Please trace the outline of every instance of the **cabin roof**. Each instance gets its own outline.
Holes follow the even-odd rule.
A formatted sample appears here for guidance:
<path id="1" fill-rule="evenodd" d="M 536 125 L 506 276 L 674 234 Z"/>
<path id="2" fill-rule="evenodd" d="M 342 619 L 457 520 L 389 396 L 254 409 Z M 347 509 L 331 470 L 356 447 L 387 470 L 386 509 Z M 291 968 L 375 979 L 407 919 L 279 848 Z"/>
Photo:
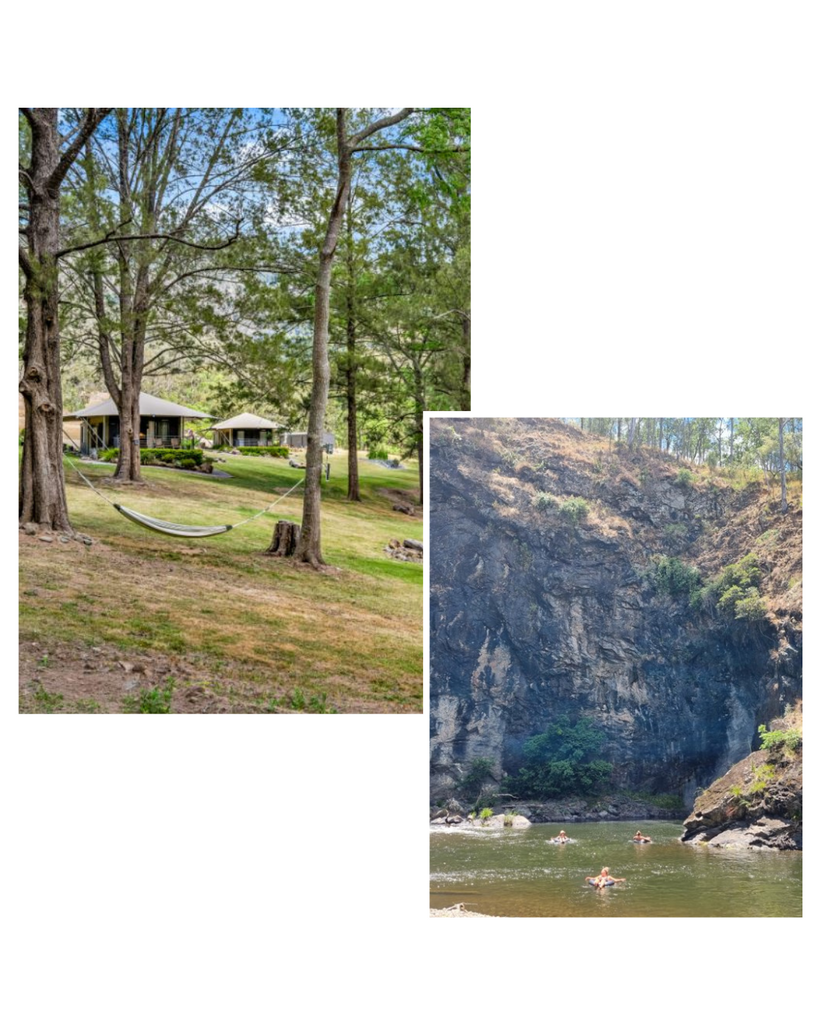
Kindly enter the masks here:
<path id="1" fill-rule="evenodd" d="M 139 401 L 139 415 L 146 416 L 182 417 L 187 419 L 204 418 L 209 418 L 209 414 L 189 408 L 149 394 L 141 391 Z M 118 416 L 118 410 L 114 401 L 109 396 L 107 400 L 78 411 L 64 414 L 63 419 L 72 420 L 86 418 L 92 416 Z"/>
<path id="2" fill-rule="evenodd" d="M 257 415 L 250 413 L 241 413 L 229 419 L 214 425 L 213 429 L 256 429 L 261 428 L 278 429 L 282 426 Z"/>

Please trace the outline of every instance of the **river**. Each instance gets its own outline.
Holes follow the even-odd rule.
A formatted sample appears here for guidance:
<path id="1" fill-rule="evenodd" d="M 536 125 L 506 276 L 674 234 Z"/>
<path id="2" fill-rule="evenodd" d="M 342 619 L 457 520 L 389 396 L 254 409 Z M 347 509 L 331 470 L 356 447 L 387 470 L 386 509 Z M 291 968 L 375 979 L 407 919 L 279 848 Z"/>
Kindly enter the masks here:
<path id="1" fill-rule="evenodd" d="M 802 852 L 738 851 L 679 843 L 682 822 L 635 822 L 534 825 L 526 829 L 452 828 L 431 825 L 431 864 L 430 907 L 439 909 L 463 902 L 466 909 L 487 915 L 509 917 L 796 917 L 802 916 Z M 598 874 L 603 865 L 627 881 L 599 891 L 583 881 L 585 876 Z M 559 846 L 548 841 L 563 828 L 576 841 Z M 640 846 L 629 841 L 638 828 L 654 842 Z"/>

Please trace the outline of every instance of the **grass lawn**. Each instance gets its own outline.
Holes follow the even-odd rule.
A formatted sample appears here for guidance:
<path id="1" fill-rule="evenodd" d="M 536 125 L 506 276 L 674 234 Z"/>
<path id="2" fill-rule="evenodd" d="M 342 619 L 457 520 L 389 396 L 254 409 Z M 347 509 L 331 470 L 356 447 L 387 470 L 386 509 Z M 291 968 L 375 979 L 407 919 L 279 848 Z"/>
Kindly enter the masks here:
<path id="1" fill-rule="evenodd" d="M 161 691 L 173 711 L 246 712 L 422 712 L 422 566 L 393 560 L 383 550 L 389 539 L 422 538 L 422 520 L 393 511 L 389 489 L 417 492 L 417 466 L 391 471 L 361 460 L 362 504 L 346 502 L 346 453 L 333 455 L 330 481 L 323 482 L 322 549 L 330 570 L 318 572 L 263 554 L 278 518 L 301 519 L 301 487 L 269 513 L 238 529 L 207 540 L 185 540 L 151 532 L 131 524 L 88 488 L 66 462 L 68 501 L 74 528 L 94 538 L 94 545 L 40 541 L 37 537 L 20 534 L 21 711 L 119 712 L 150 703 Z M 150 467 L 142 469 L 145 486 L 100 488 L 114 500 L 157 518 L 193 524 L 234 523 L 260 510 L 304 475 L 283 460 L 226 455 L 216 467 L 232 474 L 229 480 Z M 82 464 L 88 479 L 111 477 L 112 467 Z"/>

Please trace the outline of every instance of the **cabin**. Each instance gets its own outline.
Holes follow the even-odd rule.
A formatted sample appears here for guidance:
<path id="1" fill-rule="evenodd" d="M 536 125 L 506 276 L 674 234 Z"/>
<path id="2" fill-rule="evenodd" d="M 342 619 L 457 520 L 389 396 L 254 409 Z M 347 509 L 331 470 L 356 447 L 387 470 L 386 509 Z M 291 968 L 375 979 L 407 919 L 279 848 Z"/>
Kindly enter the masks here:
<path id="1" fill-rule="evenodd" d="M 301 432 L 284 433 L 282 440 L 282 444 L 290 448 L 298 449 L 307 447 L 307 431 Z M 334 433 L 326 432 L 322 436 L 322 444 L 331 454 L 335 444 Z"/>
<path id="2" fill-rule="evenodd" d="M 210 414 L 199 411 L 141 392 L 139 399 L 140 422 L 139 435 L 139 447 L 156 448 L 182 448 L 185 420 L 210 419 Z M 110 398 L 81 410 L 64 414 L 63 421 L 80 423 L 80 452 L 86 455 L 105 448 L 118 448 L 120 444 L 120 420 L 115 402 Z"/>
<path id="3" fill-rule="evenodd" d="M 213 426 L 213 445 L 228 445 L 239 448 L 244 447 L 261 447 L 279 444 L 278 433 L 281 429 L 281 426 L 252 413 L 242 413 Z"/>

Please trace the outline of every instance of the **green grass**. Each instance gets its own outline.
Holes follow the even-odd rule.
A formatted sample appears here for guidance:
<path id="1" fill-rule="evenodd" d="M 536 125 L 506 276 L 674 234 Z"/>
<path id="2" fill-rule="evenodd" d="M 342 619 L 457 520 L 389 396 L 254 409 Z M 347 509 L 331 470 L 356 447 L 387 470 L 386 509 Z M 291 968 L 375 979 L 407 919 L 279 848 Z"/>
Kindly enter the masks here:
<path id="1" fill-rule="evenodd" d="M 417 470 L 394 471 L 360 461 L 362 504 L 346 502 L 346 455 L 334 455 L 330 485 L 323 483 L 322 548 L 330 570 L 318 573 L 288 561 L 264 557 L 277 518 L 301 519 L 302 490 L 298 489 L 268 514 L 216 538 L 190 541 L 146 531 L 128 522 L 66 467 L 68 501 L 73 525 L 96 540 L 91 547 L 75 544 L 44 544 L 27 537 L 21 545 L 21 638 L 62 642 L 80 648 L 108 643 L 142 660 L 154 653 L 182 657 L 228 685 L 247 686 L 286 703 L 296 690 L 303 692 L 308 712 L 311 699 L 327 701 L 341 711 L 421 710 L 422 648 L 422 566 L 392 560 L 382 551 L 391 538 L 422 538 L 422 521 L 393 511 L 391 498 L 378 493 L 379 488 L 417 489 Z M 255 513 L 304 476 L 281 460 L 229 456 L 217 466 L 233 475 L 227 480 L 144 467 L 145 486 L 100 489 L 114 500 L 152 516 L 192 524 L 234 523 Z M 83 472 L 95 482 L 112 474 L 112 467 L 83 466 Z M 392 686 L 389 705 L 380 684 L 387 678 Z"/>

